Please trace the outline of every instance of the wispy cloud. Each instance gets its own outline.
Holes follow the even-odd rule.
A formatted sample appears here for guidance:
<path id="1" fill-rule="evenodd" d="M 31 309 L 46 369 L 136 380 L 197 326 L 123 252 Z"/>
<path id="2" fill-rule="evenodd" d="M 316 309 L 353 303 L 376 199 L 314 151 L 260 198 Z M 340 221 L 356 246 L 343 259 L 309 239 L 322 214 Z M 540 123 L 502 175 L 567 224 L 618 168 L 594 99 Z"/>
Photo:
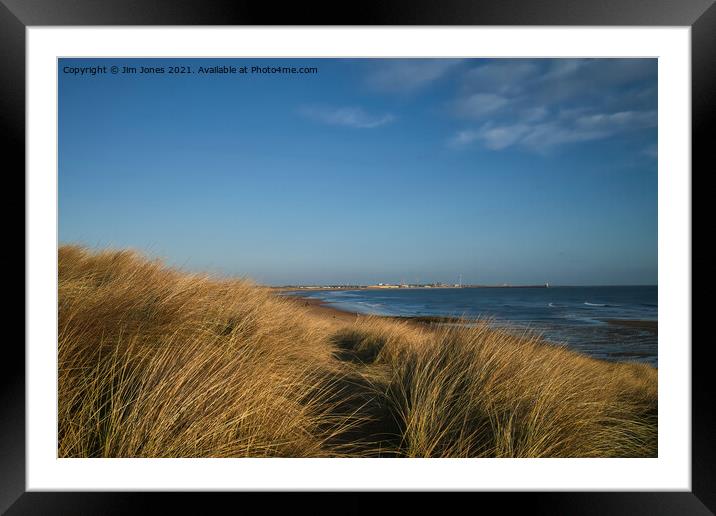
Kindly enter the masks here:
<path id="1" fill-rule="evenodd" d="M 457 98 L 453 100 L 449 111 L 457 118 L 473 121 L 474 127 L 461 128 L 449 141 L 450 145 L 457 146 L 480 144 L 488 149 L 499 150 L 515 146 L 543 153 L 561 145 L 608 138 L 620 133 L 648 129 L 656 126 L 656 63 L 650 60 L 604 59 L 516 60 L 483 61 L 463 74 Z"/>
<path id="2" fill-rule="evenodd" d="M 540 66 L 533 60 L 506 59 L 508 60 L 491 60 L 470 69 L 465 73 L 462 86 L 464 93 L 484 91 L 489 91 L 501 94 L 514 96 L 522 92 L 524 85 L 540 75 Z"/>
<path id="3" fill-rule="evenodd" d="M 479 141 L 488 149 L 499 150 L 516 145 L 535 151 L 547 151 L 564 144 L 604 139 L 625 131 L 635 130 L 656 126 L 656 111 L 648 112 L 625 112 L 592 114 L 568 119 L 563 116 L 546 122 L 520 122 L 511 124 L 497 125 L 493 122 L 487 122 L 478 128 L 458 131 L 449 142 L 452 146 L 464 146 Z"/>
<path id="4" fill-rule="evenodd" d="M 365 129 L 376 128 L 390 123 L 394 121 L 396 117 L 390 113 L 382 114 L 377 114 L 369 113 L 358 107 L 344 107 L 310 106 L 302 106 L 299 110 L 300 114 L 310 119 L 324 124 Z"/>
<path id="5" fill-rule="evenodd" d="M 479 118 L 497 111 L 509 103 L 508 99 L 499 95 L 491 93 L 476 93 L 457 100 L 454 107 L 454 111 L 458 116 L 475 118 Z"/>
<path id="6" fill-rule="evenodd" d="M 656 144 L 652 145 L 650 145 L 645 148 L 642 153 L 646 156 L 653 159 L 657 159 L 658 155 L 658 149 Z"/>
<path id="7" fill-rule="evenodd" d="M 423 88 L 443 77 L 456 68 L 463 61 L 459 59 L 408 59 L 394 60 L 379 60 L 369 71 L 366 77 L 366 82 L 371 88 L 382 91 L 398 93 L 412 92 Z"/>
<path id="8" fill-rule="evenodd" d="M 657 114 L 655 110 L 639 112 L 637 111 L 625 111 L 607 114 L 601 113 L 582 116 L 575 121 L 575 125 L 579 128 L 585 130 L 592 130 L 610 132 L 622 129 L 634 129 L 650 127 L 655 127 L 657 123 Z"/>
<path id="9" fill-rule="evenodd" d="M 459 131 L 450 142 L 455 146 L 462 146 L 470 144 L 477 141 L 483 143 L 485 147 L 494 150 L 500 150 L 515 144 L 521 140 L 530 131 L 530 127 L 525 125 L 519 124 L 504 126 L 495 126 L 489 122 L 476 130 L 467 130 Z"/>

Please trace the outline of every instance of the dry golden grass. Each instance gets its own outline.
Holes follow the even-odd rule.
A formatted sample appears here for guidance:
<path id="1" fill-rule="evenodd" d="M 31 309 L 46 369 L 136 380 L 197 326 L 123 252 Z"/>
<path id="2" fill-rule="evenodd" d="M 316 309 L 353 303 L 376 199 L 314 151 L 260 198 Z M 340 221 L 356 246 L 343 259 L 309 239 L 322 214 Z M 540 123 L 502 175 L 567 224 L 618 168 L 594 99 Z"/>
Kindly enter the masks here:
<path id="1" fill-rule="evenodd" d="M 129 251 L 91 252 L 73 245 L 59 248 L 59 456 L 64 457 L 326 457 L 347 456 L 424 457 L 612 457 L 657 456 L 657 370 L 645 365 L 601 362 L 546 343 L 533 336 L 514 336 L 481 323 L 474 327 L 430 326 L 370 316 L 350 323 L 317 317 L 301 305 L 243 280 L 222 280 L 172 270 Z"/>

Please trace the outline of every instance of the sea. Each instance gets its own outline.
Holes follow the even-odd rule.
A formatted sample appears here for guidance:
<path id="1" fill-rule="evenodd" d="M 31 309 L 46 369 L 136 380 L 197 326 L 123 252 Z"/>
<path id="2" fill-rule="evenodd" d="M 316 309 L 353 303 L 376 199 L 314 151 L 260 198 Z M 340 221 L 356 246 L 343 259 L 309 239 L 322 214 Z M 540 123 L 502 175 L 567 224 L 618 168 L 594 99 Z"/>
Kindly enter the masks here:
<path id="1" fill-rule="evenodd" d="M 513 287 L 467 288 L 428 288 L 295 291 L 289 294 L 319 299 L 337 309 L 364 314 L 399 316 L 440 316 L 489 319 L 494 326 L 520 333 L 533 332 L 554 343 L 559 344 L 600 359 L 644 362 L 658 367 L 658 338 L 656 329 L 628 325 L 608 321 L 658 321 L 658 286 L 624 286 L 552 287 L 548 288 Z"/>

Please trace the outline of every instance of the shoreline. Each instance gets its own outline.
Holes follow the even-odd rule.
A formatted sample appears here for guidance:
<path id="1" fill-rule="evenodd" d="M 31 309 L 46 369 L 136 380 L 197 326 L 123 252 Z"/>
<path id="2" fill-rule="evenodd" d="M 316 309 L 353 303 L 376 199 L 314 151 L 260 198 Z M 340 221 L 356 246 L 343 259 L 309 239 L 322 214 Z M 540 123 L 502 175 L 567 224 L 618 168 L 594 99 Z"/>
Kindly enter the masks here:
<path id="1" fill-rule="evenodd" d="M 423 327 L 444 323 L 458 323 L 463 320 L 457 317 L 437 316 L 398 316 L 374 314 L 366 314 L 342 309 L 332 306 L 328 303 L 320 299 L 286 295 L 281 297 L 291 300 L 308 309 L 310 314 L 317 317 L 329 319 L 336 322 L 353 323 L 361 318 L 369 318 L 367 317 L 396 321 L 402 321 L 411 324 Z"/>
<path id="2" fill-rule="evenodd" d="M 309 315 L 315 318 L 341 325 L 350 325 L 359 321 L 363 318 L 373 318 L 387 321 L 404 322 L 413 327 L 430 331 L 435 330 L 441 325 L 457 324 L 464 323 L 465 319 L 447 316 L 427 316 L 423 315 L 403 316 L 372 314 L 364 314 L 335 307 L 321 299 L 299 296 L 284 295 L 279 297 L 288 299 L 302 306 L 308 310 Z M 610 363 L 628 363 L 629 359 L 650 357 L 652 354 L 636 351 L 611 351 L 605 354 L 612 359 L 583 353 L 577 349 L 569 348 L 572 352 L 599 362 Z M 602 323 L 614 327 L 615 329 L 622 328 L 642 330 L 658 335 L 658 321 L 646 320 L 614 319 L 601 319 Z M 560 343 L 544 339 L 545 344 L 561 346 Z"/>
<path id="3" fill-rule="evenodd" d="M 427 326 L 462 322 L 465 320 L 458 317 L 444 316 L 425 316 L 418 315 L 398 316 L 374 314 L 364 314 L 348 310 L 344 310 L 331 305 L 324 300 L 300 296 L 285 295 L 281 298 L 290 299 L 309 309 L 309 312 L 318 317 L 326 317 L 333 320 L 350 323 L 354 322 L 361 317 L 371 317 L 399 321 L 406 321 L 412 324 Z M 658 335 L 658 321 L 650 320 L 610 319 L 601 319 L 606 324 L 626 328 L 642 329 Z"/>
<path id="4" fill-rule="evenodd" d="M 285 295 L 280 298 L 288 299 L 301 305 L 308 309 L 309 313 L 316 316 L 344 322 L 353 323 L 362 315 L 365 317 L 367 315 L 338 309 L 319 299 L 297 296 Z"/>

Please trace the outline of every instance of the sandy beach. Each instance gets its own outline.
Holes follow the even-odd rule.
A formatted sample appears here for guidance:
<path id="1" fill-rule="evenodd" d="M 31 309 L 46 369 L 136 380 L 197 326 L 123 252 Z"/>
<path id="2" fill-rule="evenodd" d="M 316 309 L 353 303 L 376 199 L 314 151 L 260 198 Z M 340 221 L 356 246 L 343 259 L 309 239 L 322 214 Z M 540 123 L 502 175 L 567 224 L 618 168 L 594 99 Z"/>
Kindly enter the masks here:
<path id="1" fill-rule="evenodd" d="M 296 296 L 283 296 L 294 301 L 304 307 L 308 308 L 310 314 L 317 317 L 327 319 L 333 320 L 337 322 L 353 323 L 362 316 L 360 314 L 339 310 L 318 299 Z"/>

